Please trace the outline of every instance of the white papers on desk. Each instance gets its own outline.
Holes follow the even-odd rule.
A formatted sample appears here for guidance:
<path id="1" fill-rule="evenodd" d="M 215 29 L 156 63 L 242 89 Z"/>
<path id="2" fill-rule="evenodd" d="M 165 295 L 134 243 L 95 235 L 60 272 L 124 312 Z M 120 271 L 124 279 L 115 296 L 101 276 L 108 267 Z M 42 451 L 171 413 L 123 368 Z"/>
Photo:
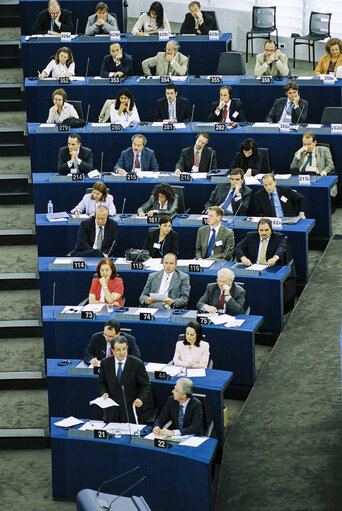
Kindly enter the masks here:
<path id="1" fill-rule="evenodd" d="M 152 126 L 157 127 L 162 127 L 164 123 L 162 122 L 152 122 Z"/>
<path id="2" fill-rule="evenodd" d="M 90 364 L 88 364 L 82 360 L 82 361 L 77 364 L 76 367 L 77 368 L 89 368 L 94 367 Z"/>
<path id="3" fill-rule="evenodd" d="M 118 265 L 126 264 L 127 265 L 130 267 L 131 265 L 131 261 L 129 261 L 122 257 L 118 257 L 115 261 L 115 264 Z"/>
<path id="4" fill-rule="evenodd" d="M 211 127 L 215 125 L 217 123 L 213 122 L 198 122 L 197 121 L 196 126 L 207 127 Z"/>
<path id="5" fill-rule="evenodd" d="M 246 185 L 260 184 L 260 182 L 257 176 L 245 176 L 244 180 Z"/>
<path id="6" fill-rule="evenodd" d="M 149 372 L 161 371 L 164 369 L 165 365 L 165 363 L 153 363 L 149 362 L 145 367 L 146 371 Z"/>
<path id="7" fill-rule="evenodd" d="M 231 328 L 233 327 L 236 328 L 240 327 L 244 322 L 246 320 L 239 320 L 233 317 L 224 325 L 224 327 Z"/>
<path id="8" fill-rule="evenodd" d="M 146 308 L 138 308 L 138 310 L 134 312 L 135 315 L 139 315 L 141 313 L 151 313 L 152 315 L 156 313 L 158 310 L 158 308 L 150 308 L 144 307 Z"/>
<path id="9" fill-rule="evenodd" d="M 177 262 L 177 266 L 184 266 L 192 264 L 200 265 L 203 268 L 209 268 L 216 262 L 215 260 L 201 259 L 178 259 Z"/>
<path id="10" fill-rule="evenodd" d="M 65 306 L 61 312 L 62 313 L 77 313 L 81 312 L 82 308 L 82 306 Z"/>
<path id="11" fill-rule="evenodd" d="M 279 128 L 281 124 L 277 123 L 260 122 L 256 122 L 252 124 L 253 128 Z"/>
<path id="12" fill-rule="evenodd" d="M 311 80 L 315 77 L 311 76 L 300 76 L 299 79 L 302 80 Z"/>
<path id="13" fill-rule="evenodd" d="M 110 398 L 104 399 L 103 397 L 99 397 L 89 402 L 90 405 L 94 404 L 98 406 L 103 409 L 113 406 L 119 406 L 119 404 L 112 399 Z"/>
<path id="14" fill-rule="evenodd" d="M 101 173 L 96 169 L 93 170 L 88 173 L 88 177 L 91 179 L 94 179 L 101 178 Z"/>
<path id="15" fill-rule="evenodd" d="M 292 174 L 277 174 L 273 177 L 277 180 L 282 180 L 280 179 L 286 180 L 291 178 Z"/>
<path id="16" fill-rule="evenodd" d="M 316 128 L 320 128 L 324 125 L 322 124 L 308 124 L 307 127 L 308 128 L 314 129 Z"/>
<path id="17" fill-rule="evenodd" d="M 76 417 L 71 416 L 70 417 L 63 419 L 54 423 L 54 425 L 60 427 L 64 428 L 68 428 L 79 424 L 83 424 L 84 422 L 84 421 L 74 418 Z"/>
<path id="18" fill-rule="evenodd" d="M 72 218 L 89 218 L 87 214 L 83 213 L 84 214 L 81 214 L 77 216 L 75 215 L 77 214 L 72 214 L 72 216 L 71 214 Z"/>
<path id="19" fill-rule="evenodd" d="M 163 270 L 163 264 L 161 263 L 161 259 L 157 258 L 151 258 L 144 262 L 145 266 L 145 268 L 154 271 L 158 271 Z"/>
<path id="20" fill-rule="evenodd" d="M 187 75 L 183 76 L 172 76 L 172 82 L 178 81 L 179 82 L 186 81 L 187 79 Z"/>
<path id="21" fill-rule="evenodd" d="M 206 376 L 206 372 L 205 368 L 188 368 L 187 371 L 187 376 L 188 378 L 195 377 L 204 377 Z"/>
<path id="22" fill-rule="evenodd" d="M 164 300 L 168 298 L 167 294 L 163 293 L 150 293 L 149 296 L 151 298 L 155 301 L 157 301 L 159 302 Z"/>
<path id="23" fill-rule="evenodd" d="M 179 375 L 182 371 L 182 367 L 178 366 L 170 365 L 168 365 L 164 367 L 163 371 L 164 371 L 172 377 Z"/>
<path id="24" fill-rule="evenodd" d="M 85 81 L 85 77 L 83 76 L 71 76 L 70 79 L 70 81 Z"/>
<path id="25" fill-rule="evenodd" d="M 122 434 L 127 434 L 125 435 L 140 433 L 140 431 L 146 427 L 146 425 L 127 423 L 117 423 L 111 422 L 106 425 L 103 429 L 109 432 L 110 433 L 114 433 L 118 432 Z"/>
<path id="26" fill-rule="evenodd" d="M 250 266 L 245 268 L 245 270 L 253 270 L 262 271 L 268 267 L 268 265 L 266 264 L 259 264 L 255 263 Z"/>
<path id="27" fill-rule="evenodd" d="M 185 123 L 177 122 L 175 123 L 174 124 L 175 129 L 184 129 L 186 128 L 186 124 Z"/>
<path id="28" fill-rule="evenodd" d="M 208 314 L 207 318 L 208 317 L 211 320 L 213 324 L 218 325 L 223 324 L 232 319 L 234 319 L 236 318 L 232 316 L 227 314 Z"/>
<path id="29" fill-rule="evenodd" d="M 201 437 L 191 436 L 191 437 L 187 439 L 181 444 L 182 446 L 197 447 L 209 439 L 206 437 Z"/>
<path id="30" fill-rule="evenodd" d="M 110 127 L 111 123 L 106 123 L 92 122 L 91 125 L 93 127 Z"/>
<path id="31" fill-rule="evenodd" d="M 72 258 L 66 257 L 57 257 L 53 262 L 53 264 L 70 264 L 71 261 L 72 263 Z"/>
<path id="32" fill-rule="evenodd" d="M 103 308 L 105 304 L 104 303 L 102 304 L 88 304 L 84 306 L 83 305 L 82 311 L 90 311 L 96 313 L 100 312 Z"/>
<path id="33" fill-rule="evenodd" d="M 191 173 L 191 177 L 194 181 L 194 179 L 206 179 L 207 177 L 207 173 L 201 172 L 193 172 Z"/>
<path id="34" fill-rule="evenodd" d="M 157 179 L 158 178 L 160 173 L 159 172 L 149 171 L 143 171 L 139 170 L 135 173 L 137 174 L 139 178 L 153 178 Z"/>
<path id="35" fill-rule="evenodd" d="M 55 127 L 55 123 L 42 123 L 38 126 L 45 128 L 50 128 Z"/>
<path id="36" fill-rule="evenodd" d="M 81 431 L 89 431 L 105 429 L 104 428 L 106 424 L 106 423 L 102 421 L 91 420 L 93 421 L 89 421 L 82 425 L 79 429 Z"/>

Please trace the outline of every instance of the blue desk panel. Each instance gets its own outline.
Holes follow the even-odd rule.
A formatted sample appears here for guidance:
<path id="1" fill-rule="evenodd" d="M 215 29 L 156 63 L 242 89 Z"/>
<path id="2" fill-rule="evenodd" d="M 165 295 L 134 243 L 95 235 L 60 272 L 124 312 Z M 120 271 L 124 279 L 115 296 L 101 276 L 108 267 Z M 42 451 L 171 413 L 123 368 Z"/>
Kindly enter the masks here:
<path id="1" fill-rule="evenodd" d="M 128 436 L 106 440 L 69 437 L 65 429 L 54 426 L 54 422 L 62 419 L 54 416 L 51 420 L 52 489 L 54 499 L 75 499 L 78 492 L 83 488 L 98 489 L 101 484 L 109 478 L 130 470 L 136 466 L 141 466 L 141 470 L 107 485 L 105 490 L 119 494 L 144 475 L 148 478 L 126 495 L 142 495 L 152 509 L 160 509 L 161 502 L 163 511 L 212 511 L 213 505 L 211 498 L 211 471 L 218 440 L 210 438 L 197 448 L 175 445 L 167 450 L 132 444 Z"/>
<path id="2" fill-rule="evenodd" d="M 43 311 L 43 321 L 45 352 L 45 358 L 63 358 L 79 359 L 83 354 L 90 340 L 92 334 L 102 330 L 104 324 L 107 320 L 116 318 L 124 328 L 132 328 L 132 333 L 136 338 L 144 361 L 168 363 L 173 357 L 176 343 L 179 334 L 184 333 L 185 325 L 170 322 L 171 311 L 165 310 L 157 312 L 155 320 L 151 322 L 140 322 L 124 321 L 119 314 L 108 314 L 105 310 L 94 320 L 55 319 L 55 315 L 64 308 L 60 306 L 44 306 Z M 236 316 L 246 321 L 238 328 L 226 328 L 221 325 L 211 325 L 202 327 L 210 345 L 210 351 L 215 369 L 234 372 L 234 384 L 253 385 L 255 378 L 254 355 L 254 342 L 255 332 L 261 327 L 263 318 L 259 316 Z"/>

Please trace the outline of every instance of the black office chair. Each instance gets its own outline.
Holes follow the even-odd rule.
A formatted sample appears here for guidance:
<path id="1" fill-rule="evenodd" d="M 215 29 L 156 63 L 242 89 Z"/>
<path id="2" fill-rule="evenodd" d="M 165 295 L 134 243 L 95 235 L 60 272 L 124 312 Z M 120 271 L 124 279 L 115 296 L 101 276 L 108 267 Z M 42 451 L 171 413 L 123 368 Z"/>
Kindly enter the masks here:
<path id="1" fill-rule="evenodd" d="M 241 53 L 233 52 L 222 52 L 220 55 L 219 61 L 217 69 L 217 74 L 224 75 L 246 75 L 246 71 L 244 62 Z"/>
<path id="2" fill-rule="evenodd" d="M 294 261 L 290 244 L 288 237 L 286 235 L 286 251 L 282 263 L 283 265 L 291 267 L 291 272 L 285 281 L 283 286 L 284 306 L 284 315 L 291 311 L 294 307 L 296 294 L 297 276 Z"/>
<path id="3" fill-rule="evenodd" d="M 215 11 L 211 11 L 205 10 L 207 11 L 202 11 L 209 15 L 213 18 L 214 18 L 214 25 L 212 29 L 213 30 L 219 30 L 218 20 L 217 19 L 216 13 Z"/>
<path id="4" fill-rule="evenodd" d="M 178 334 L 178 341 L 182 341 L 183 343 L 185 336 L 184 332 L 183 334 Z M 213 360 L 211 359 L 209 359 L 208 366 L 206 366 L 210 369 L 213 369 Z M 206 340 L 206 336 L 204 333 L 202 336 L 202 340 L 204 341 Z M 174 365 L 173 362 L 173 360 L 172 359 L 169 363 L 170 365 Z"/>
<path id="5" fill-rule="evenodd" d="M 263 39 L 270 40 L 271 33 L 276 32 L 276 43 L 278 46 L 278 30 L 276 26 L 276 7 L 260 7 L 254 6 L 252 14 L 252 27 L 250 31 L 246 33 L 246 62 L 248 62 L 248 45 L 249 39 L 251 42 L 251 55 L 253 58 L 253 39 Z"/>
<path id="6" fill-rule="evenodd" d="M 258 148 L 258 150 L 260 153 L 262 157 L 261 172 L 264 173 L 270 173 L 271 171 L 271 166 L 269 153 L 269 149 L 267 148 Z"/>
<path id="7" fill-rule="evenodd" d="M 211 411 L 208 402 L 207 395 L 205 394 L 200 394 L 194 393 L 193 396 L 200 400 L 202 404 L 203 418 L 203 426 L 204 436 L 210 437 L 212 435 L 214 427 L 214 423 L 213 423 Z"/>
<path id="8" fill-rule="evenodd" d="M 83 107 L 82 101 L 78 100 L 68 100 L 68 103 L 72 105 L 75 109 L 79 117 L 79 119 L 81 119 L 85 121 L 85 117 Z"/>
<path id="9" fill-rule="evenodd" d="M 299 36 L 299 34 L 292 34 L 291 36 L 293 39 L 293 68 L 295 68 L 296 52 L 296 45 L 304 45 L 308 46 L 308 59 L 311 63 L 310 56 L 310 48 L 312 48 L 313 62 L 313 69 L 315 69 L 315 42 L 322 40 L 326 38 L 331 37 L 330 30 L 330 24 L 332 13 L 324 13 L 316 12 L 312 11 L 310 15 L 309 29 L 309 33 L 307 35 Z"/>
<path id="10" fill-rule="evenodd" d="M 175 185 L 173 186 L 177 194 L 178 198 L 178 208 L 177 213 L 180 214 L 187 214 L 190 210 L 191 209 L 187 207 L 187 201 L 184 186 L 181 186 Z"/>
<path id="11" fill-rule="evenodd" d="M 320 122 L 323 124 L 341 124 L 342 122 L 342 107 L 325 107 L 322 114 Z"/>
<path id="12" fill-rule="evenodd" d="M 244 313 L 245 315 L 249 315 L 251 311 L 251 308 L 249 304 L 248 303 L 248 297 L 246 292 L 246 302 L 245 304 L 246 308 Z M 243 282 L 234 281 L 235 283 L 244 289 L 245 289 L 245 283 Z"/>

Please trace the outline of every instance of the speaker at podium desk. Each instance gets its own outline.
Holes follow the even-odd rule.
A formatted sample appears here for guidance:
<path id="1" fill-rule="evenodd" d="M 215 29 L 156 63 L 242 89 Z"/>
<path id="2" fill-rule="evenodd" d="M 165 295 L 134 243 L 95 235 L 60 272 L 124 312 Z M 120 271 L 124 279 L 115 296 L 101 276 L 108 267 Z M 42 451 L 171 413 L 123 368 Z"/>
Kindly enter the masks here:
<path id="1" fill-rule="evenodd" d="M 133 497 L 126 497 L 122 496 L 110 507 L 111 511 L 151 511 L 151 509 L 148 505 L 143 497 L 131 496 Z M 95 490 L 87 489 L 83 489 L 77 494 L 76 507 L 76 511 L 99 511 L 99 509 L 105 509 L 100 507 L 98 502 L 97 493 Z M 117 495 L 104 493 L 99 493 L 99 498 L 109 506 L 106 509 L 109 509 L 110 504 L 116 499 Z"/>

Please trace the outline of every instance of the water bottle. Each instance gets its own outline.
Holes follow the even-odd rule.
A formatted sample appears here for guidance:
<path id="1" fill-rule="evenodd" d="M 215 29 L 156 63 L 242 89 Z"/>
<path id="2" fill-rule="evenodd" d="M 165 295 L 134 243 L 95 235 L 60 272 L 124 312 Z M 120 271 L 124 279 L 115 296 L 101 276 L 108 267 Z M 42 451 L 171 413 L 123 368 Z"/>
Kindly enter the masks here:
<path id="1" fill-rule="evenodd" d="M 48 203 L 47 208 L 47 212 L 48 214 L 52 214 L 53 212 L 53 208 L 54 210 L 52 200 L 49 200 Z"/>

